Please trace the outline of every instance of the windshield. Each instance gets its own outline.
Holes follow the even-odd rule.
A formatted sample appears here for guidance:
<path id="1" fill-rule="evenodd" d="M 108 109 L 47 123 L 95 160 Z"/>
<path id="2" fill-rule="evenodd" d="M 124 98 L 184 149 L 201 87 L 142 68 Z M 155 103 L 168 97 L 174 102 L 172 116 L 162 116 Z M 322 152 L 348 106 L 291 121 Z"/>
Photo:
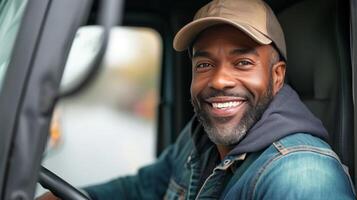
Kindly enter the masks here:
<path id="1" fill-rule="evenodd" d="M 27 0 L 4 0 L 0 2 L 0 42 L 1 46 L 0 51 L 0 93 L 1 91 L 3 82 L 8 66 L 15 41 L 20 25 L 21 19 L 26 6 Z"/>

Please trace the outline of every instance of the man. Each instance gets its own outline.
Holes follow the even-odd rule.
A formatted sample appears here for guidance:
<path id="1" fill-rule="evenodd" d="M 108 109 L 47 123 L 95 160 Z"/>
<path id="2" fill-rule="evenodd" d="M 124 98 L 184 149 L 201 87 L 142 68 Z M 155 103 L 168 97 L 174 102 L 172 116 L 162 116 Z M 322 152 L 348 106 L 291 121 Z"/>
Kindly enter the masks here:
<path id="1" fill-rule="evenodd" d="M 293 89 L 284 83 L 287 56 L 283 32 L 274 14 L 266 4 L 259 0 L 214 0 L 199 10 L 196 14 L 194 20 L 179 31 L 174 39 L 174 48 L 179 51 L 188 50 L 192 60 L 192 73 L 191 94 L 192 102 L 196 115 L 182 132 L 176 143 L 165 150 L 156 163 L 140 169 L 137 175 L 119 178 L 101 185 L 83 188 L 94 199 L 250 199 L 354 199 L 354 193 L 350 178 L 337 156 L 326 143 L 327 133 L 321 122 L 304 106 Z"/>

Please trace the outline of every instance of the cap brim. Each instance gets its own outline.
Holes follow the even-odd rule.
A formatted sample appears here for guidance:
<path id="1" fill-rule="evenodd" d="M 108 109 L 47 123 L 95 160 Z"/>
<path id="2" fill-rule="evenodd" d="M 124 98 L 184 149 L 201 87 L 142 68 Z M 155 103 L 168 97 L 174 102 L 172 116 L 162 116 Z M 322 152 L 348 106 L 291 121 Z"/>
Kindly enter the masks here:
<path id="1" fill-rule="evenodd" d="M 250 37 L 257 42 L 261 44 L 269 44 L 273 41 L 266 36 L 262 33 L 247 24 L 234 22 L 225 18 L 215 17 L 207 17 L 192 22 L 183 27 L 176 35 L 174 39 L 173 46 L 176 51 L 183 51 L 187 49 L 192 42 L 197 36 L 201 32 L 209 27 L 220 24 L 229 24 L 237 28 L 245 33 Z"/>

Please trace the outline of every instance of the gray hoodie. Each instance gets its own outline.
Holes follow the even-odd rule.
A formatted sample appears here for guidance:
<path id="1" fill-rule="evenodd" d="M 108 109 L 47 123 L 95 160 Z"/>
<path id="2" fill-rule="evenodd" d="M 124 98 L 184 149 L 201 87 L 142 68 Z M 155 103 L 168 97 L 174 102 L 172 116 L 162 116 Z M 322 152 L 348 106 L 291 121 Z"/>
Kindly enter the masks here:
<path id="1" fill-rule="evenodd" d="M 277 93 L 259 121 L 251 128 L 243 140 L 237 144 L 233 150 L 228 155 L 237 155 L 244 153 L 254 152 L 262 150 L 270 145 L 274 142 L 284 137 L 294 133 L 307 133 L 320 138 L 326 141 L 328 140 L 328 134 L 321 121 L 311 113 L 307 107 L 302 102 L 297 94 L 289 85 L 285 84 L 281 90 Z"/>

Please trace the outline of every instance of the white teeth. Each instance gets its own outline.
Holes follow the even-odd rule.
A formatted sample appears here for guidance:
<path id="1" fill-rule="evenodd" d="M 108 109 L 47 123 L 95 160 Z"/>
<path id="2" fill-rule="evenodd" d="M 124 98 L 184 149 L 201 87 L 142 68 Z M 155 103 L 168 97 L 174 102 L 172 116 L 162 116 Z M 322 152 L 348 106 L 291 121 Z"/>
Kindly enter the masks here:
<path id="1" fill-rule="evenodd" d="M 239 106 L 242 102 L 243 101 L 231 101 L 233 102 L 218 103 L 212 103 L 212 106 L 215 108 L 221 109 L 226 108 L 235 107 Z"/>

